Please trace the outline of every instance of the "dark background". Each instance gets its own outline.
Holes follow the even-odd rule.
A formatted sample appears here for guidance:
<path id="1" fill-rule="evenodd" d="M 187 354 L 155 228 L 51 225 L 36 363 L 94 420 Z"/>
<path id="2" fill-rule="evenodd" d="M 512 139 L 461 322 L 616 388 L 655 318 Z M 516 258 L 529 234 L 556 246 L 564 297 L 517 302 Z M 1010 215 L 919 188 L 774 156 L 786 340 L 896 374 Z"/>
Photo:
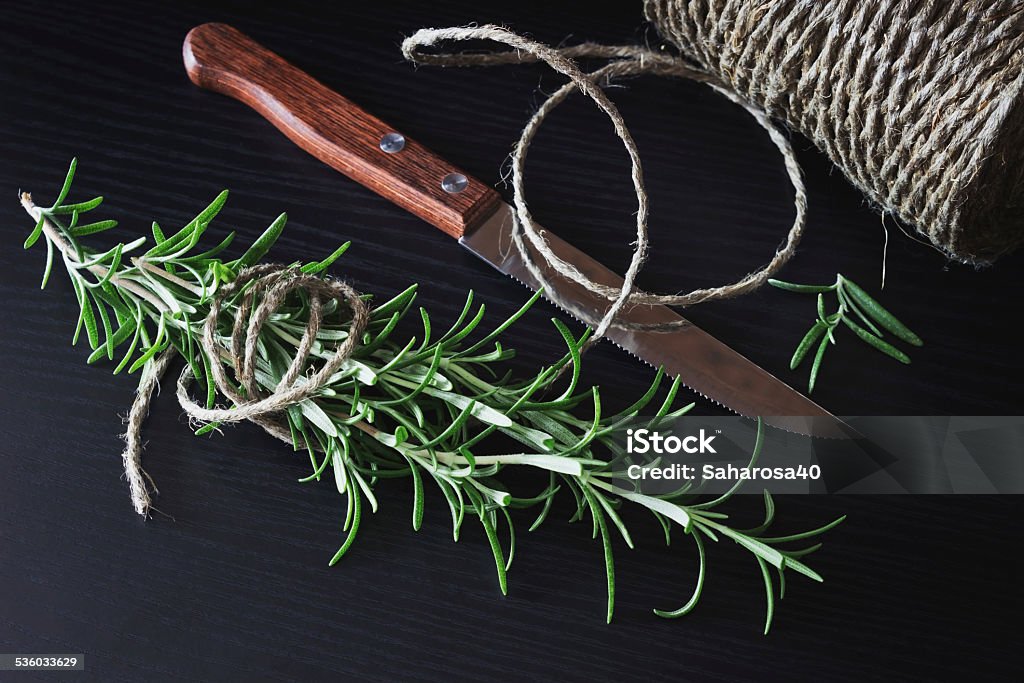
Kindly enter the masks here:
<path id="1" fill-rule="evenodd" d="M 630 515 L 638 550 L 617 549 L 619 588 L 615 622 L 604 625 L 604 579 L 600 551 L 583 525 L 568 526 L 564 499 L 542 530 L 521 533 L 508 598 L 500 597 L 483 535 L 470 524 L 455 545 L 441 496 L 428 495 L 425 528 L 411 532 L 409 482 L 382 483 L 382 511 L 365 521 L 358 544 L 337 568 L 325 567 L 340 540 L 341 501 L 330 483 L 297 485 L 309 465 L 255 429 L 244 425 L 212 438 L 193 438 L 169 389 L 157 400 L 146 427 L 146 466 L 160 486 L 159 513 L 147 523 L 133 514 L 121 472 L 119 435 L 136 379 L 85 365 L 86 350 L 69 346 L 78 307 L 59 267 L 46 293 L 38 290 L 44 251 L 19 248 L 32 225 L 15 200 L 20 187 L 50 202 L 73 155 L 80 159 L 76 196 L 106 195 L 104 215 L 121 219 L 120 240 L 147 231 L 151 220 L 179 226 L 225 186 L 233 191 L 219 228 L 251 239 L 282 209 L 292 221 L 272 255 L 283 262 L 327 254 L 343 239 L 356 243 L 334 271 L 382 296 L 419 281 L 421 302 L 440 320 L 453 318 L 470 286 L 488 305 L 493 324 L 522 304 L 526 291 L 488 269 L 435 230 L 306 156 L 244 105 L 191 86 L 180 63 L 180 43 L 191 25 L 226 20 L 505 193 L 499 171 L 531 110 L 560 80 L 536 65 L 478 70 L 415 69 L 400 58 L 400 39 L 421 27 L 497 21 L 548 41 L 659 42 L 635 3 L 485 3 L 477 2 L 280 3 L 262 10 L 245 3 L 4 3 L 0 10 L 0 223 L 3 236 L 0 307 L 0 652 L 85 652 L 88 672 L 67 679 L 381 679 L 866 680 L 1011 679 L 1011 648 L 1019 645 L 1021 503 L 1017 497 L 799 497 L 780 500 L 780 533 L 850 515 L 810 563 L 827 578 L 820 586 L 793 575 L 769 637 L 760 636 L 764 609 L 760 575 L 750 555 L 729 543 L 711 546 L 704 602 L 683 620 L 663 621 L 649 609 L 675 607 L 689 596 L 697 565 L 686 538 L 665 550 L 659 528 L 644 515 Z M 641 278 L 645 288 L 673 292 L 733 280 L 767 260 L 792 222 L 791 193 L 777 152 L 749 116 L 700 85 L 640 79 L 614 93 L 641 149 L 651 193 L 655 255 Z M 1022 253 L 981 271 L 953 263 L 899 233 L 891 220 L 884 302 L 927 341 L 905 368 L 846 336 L 827 360 L 815 398 L 837 414 L 1020 414 L 1022 369 L 1016 349 Z M 602 115 L 578 98 L 554 114 L 530 153 L 528 190 L 533 212 L 545 225 L 618 269 L 628 261 L 634 207 L 625 155 Z M 802 138 L 796 138 L 812 207 L 807 234 L 784 278 L 802 282 L 830 282 L 838 270 L 876 292 L 882 265 L 883 223 L 845 179 Z M 802 385 L 806 375 L 787 371 L 789 353 L 813 318 L 813 300 L 773 290 L 689 311 L 694 321 L 784 379 Z M 623 404 L 643 392 L 653 371 L 605 343 L 588 354 L 587 378 Z M 544 303 L 506 337 L 524 373 L 561 352 Z M 758 500 L 743 496 L 731 508 L 756 524 Z M 1 679 L 56 679 L 56 674 L 6 674 Z"/>

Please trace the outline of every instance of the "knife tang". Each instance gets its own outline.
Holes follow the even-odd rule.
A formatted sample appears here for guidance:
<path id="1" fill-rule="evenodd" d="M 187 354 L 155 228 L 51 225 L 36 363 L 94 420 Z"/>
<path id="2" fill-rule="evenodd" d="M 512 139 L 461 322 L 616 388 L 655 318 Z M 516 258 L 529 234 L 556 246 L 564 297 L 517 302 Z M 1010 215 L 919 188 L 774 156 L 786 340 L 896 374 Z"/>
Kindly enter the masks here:
<path id="1" fill-rule="evenodd" d="M 457 239 L 495 212 L 501 201 L 497 192 L 393 128 L 231 26 L 218 23 L 206 23 L 191 30 L 184 41 L 183 56 L 188 75 L 196 85 L 235 98 L 257 111 L 299 146 L 318 159 Z"/>

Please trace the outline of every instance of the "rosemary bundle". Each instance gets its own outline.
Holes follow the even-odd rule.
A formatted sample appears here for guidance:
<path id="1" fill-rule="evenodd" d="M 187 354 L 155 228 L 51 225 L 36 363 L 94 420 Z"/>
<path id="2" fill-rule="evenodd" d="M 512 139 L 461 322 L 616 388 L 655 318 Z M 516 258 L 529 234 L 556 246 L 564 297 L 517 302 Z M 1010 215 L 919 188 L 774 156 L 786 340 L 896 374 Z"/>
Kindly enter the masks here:
<path id="1" fill-rule="evenodd" d="M 618 487 L 613 473 L 627 458 L 620 435 L 646 413 L 655 422 L 683 416 L 694 404 L 674 408 L 679 382 L 674 380 L 657 409 L 651 405 L 665 377 L 659 370 L 649 390 L 627 409 L 613 414 L 603 412 L 599 387 L 580 388 L 580 351 L 590 332 L 577 336 L 556 318 L 551 322 L 566 344 L 565 356 L 531 377 L 517 381 L 501 368 L 513 354 L 499 339 L 538 297 L 490 332 L 471 340 L 485 314 L 470 292 L 456 322 L 439 331 L 425 309 L 414 309 L 415 285 L 379 305 L 323 273 L 346 251 L 347 242 L 323 260 L 279 266 L 257 265 L 284 229 L 286 215 L 280 215 L 238 259 L 223 260 L 234 233 L 207 249 L 198 244 L 227 199 L 225 191 L 180 230 L 168 232 L 153 222 L 153 245 L 143 251 L 146 237 L 95 251 L 81 239 L 114 228 L 115 221 L 85 222 L 85 218 L 103 199 L 67 203 L 76 165 L 73 161 L 55 203 L 43 209 L 23 193 L 22 204 L 37 221 L 24 247 L 43 239 L 47 249 L 43 288 L 59 255 L 81 308 L 73 342 L 84 336 L 93 350 L 88 360 L 114 363 L 114 373 L 141 371 L 140 398 L 130 417 L 129 434 L 144 418 L 149 393 L 170 358 L 180 355 L 186 361 L 177 396 L 201 435 L 243 415 L 308 455 L 311 471 L 301 482 L 331 481 L 346 502 L 345 538 L 329 563 L 336 564 L 354 544 L 366 507 L 377 511 L 376 482 L 398 476 L 411 480 L 414 530 L 423 524 L 425 481 L 437 487 L 447 502 L 455 541 L 467 517 L 480 522 L 493 554 L 500 590 L 507 593 L 507 574 L 515 552 L 514 510 L 533 508 L 532 531 L 548 518 L 555 495 L 564 490 L 576 500 L 570 521 L 590 520 L 594 538 L 601 537 L 607 580 L 607 620 L 612 618 L 615 598 L 614 535 L 632 549 L 633 542 L 620 510 L 629 503 L 646 509 L 662 527 L 666 544 L 678 528 L 695 543 L 699 565 L 695 589 L 685 604 L 674 610 L 654 610 L 661 617 L 679 617 L 692 611 L 701 597 L 706 573 L 706 542 L 729 538 L 751 553 L 764 579 L 767 601 L 766 634 L 772 621 L 776 590 L 784 594 L 786 568 L 820 582 L 822 578 L 800 559 L 821 546 L 793 547 L 834 527 L 842 518 L 810 531 L 782 536 L 767 536 L 776 514 L 773 498 L 764 492 L 765 519 L 753 529 L 736 528 L 720 508 L 739 487 L 706 501 L 685 490 L 660 497 Z M 540 469 L 548 482 L 538 492 L 516 493 L 501 478 L 504 469 L 515 466 Z M 396 329 L 409 315 L 419 315 L 419 336 L 400 340 Z M 497 434 L 518 444 L 511 452 L 492 452 Z M 760 454 L 763 433 L 759 422 L 751 462 Z M 218 396 L 229 398 L 231 406 L 217 407 Z M 128 469 L 138 462 L 125 455 Z"/>

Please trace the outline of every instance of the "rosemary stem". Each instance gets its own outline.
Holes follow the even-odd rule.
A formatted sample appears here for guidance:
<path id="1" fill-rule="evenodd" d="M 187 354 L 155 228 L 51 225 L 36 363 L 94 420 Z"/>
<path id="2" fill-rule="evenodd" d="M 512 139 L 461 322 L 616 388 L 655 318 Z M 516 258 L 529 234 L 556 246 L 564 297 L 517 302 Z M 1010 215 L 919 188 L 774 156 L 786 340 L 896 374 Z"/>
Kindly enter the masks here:
<path id="1" fill-rule="evenodd" d="M 23 207 L 32 218 L 37 221 L 42 217 L 44 234 L 58 249 L 64 258 L 77 265 L 82 265 L 76 255 L 73 247 L 65 237 L 62 230 L 55 225 L 48 216 L 44 216 L 42 208 L 33 203 L 30 192 L 21 192 L 20 201 Z M 144 300 L 152 306 L 159 312 L 170 312 L 164 302 L 147 290 L 126 279 L 118 277 L 116 274 L 109 279 L 112 285 L 120 287 Z M 102 280 L 109 272 L 107 268 L 99 264 L 86 267 L 88 270 Z"/>
<path id="2" fill-rule="evenodd" d="M 133 265 L 159 276 L 176 285 L 191 292 L 197 296 L 201 296 L 204 294 L 203 290 L 180 278 L 164 269 L 153 265 L 143 258 L 131 258 Z"/>

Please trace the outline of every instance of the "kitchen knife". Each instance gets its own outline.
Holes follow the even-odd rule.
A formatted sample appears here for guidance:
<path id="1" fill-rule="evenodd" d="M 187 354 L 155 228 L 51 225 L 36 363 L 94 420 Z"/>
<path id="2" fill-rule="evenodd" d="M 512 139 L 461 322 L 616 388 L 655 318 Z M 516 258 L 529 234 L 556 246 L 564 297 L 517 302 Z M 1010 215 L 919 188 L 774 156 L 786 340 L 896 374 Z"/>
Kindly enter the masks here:
<path id="1" fill-rule="evenodd" d="M 255 109 L 305 151 L 443 231 L 492 266 L 536 290 L 538 285 L 509 239 L 515 213 L 493 189 L 450 164 L 229 25 L 208 22 L 193 29 L 184 40 L 183 55 L 188 76 L 196 85 L 233 97 Z M 819 406 L 691 323 L 669 332 L 651 332 L 611 328 L 606 337 L 654 367 L 662 367 L 692 389 L 742 415 L 763 417 L 767 423 L 804 434 L 839 437 L 848 433 L 845 425 Z M 541 268 L 558 296 L 550 297 L 581 321 L 593 325 L 607 308 L 608 302 L 551 270 Z M 596 282 L 619 288 L 622 278 L 546 230 L 545 236 L 554 252 Z M 636 323 L 662 323 L 682 320 L 678 314 L 666 306 L 637 305 L 624 308 L 618 319 Z"/>

